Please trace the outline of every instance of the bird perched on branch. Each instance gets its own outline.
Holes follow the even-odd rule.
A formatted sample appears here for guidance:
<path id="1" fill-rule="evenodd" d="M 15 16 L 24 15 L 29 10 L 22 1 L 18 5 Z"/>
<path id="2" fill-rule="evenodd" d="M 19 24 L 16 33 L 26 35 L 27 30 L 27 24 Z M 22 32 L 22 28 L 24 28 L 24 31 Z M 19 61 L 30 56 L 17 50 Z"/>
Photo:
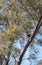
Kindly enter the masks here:
<path id="1" fill-rule="evenodd" d="M 31 34 L 27 32 L 25 32 L 25 34 L 26 38 L 30 38 Z"/>

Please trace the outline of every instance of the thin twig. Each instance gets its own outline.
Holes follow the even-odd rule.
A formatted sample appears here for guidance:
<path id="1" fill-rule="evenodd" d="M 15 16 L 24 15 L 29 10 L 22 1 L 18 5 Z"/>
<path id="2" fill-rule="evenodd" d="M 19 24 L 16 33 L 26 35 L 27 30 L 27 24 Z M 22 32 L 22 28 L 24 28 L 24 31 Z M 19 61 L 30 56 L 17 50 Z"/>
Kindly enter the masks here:
<path id="1" fill-rule="evenodd" d="M 18 1 L 20 2 L 18 3 L 22 3 L 21 4 L 25 9 L 33 20 L 34 20 L 34 18 L 29 11 L 25 5 L 19 0 Z"/>

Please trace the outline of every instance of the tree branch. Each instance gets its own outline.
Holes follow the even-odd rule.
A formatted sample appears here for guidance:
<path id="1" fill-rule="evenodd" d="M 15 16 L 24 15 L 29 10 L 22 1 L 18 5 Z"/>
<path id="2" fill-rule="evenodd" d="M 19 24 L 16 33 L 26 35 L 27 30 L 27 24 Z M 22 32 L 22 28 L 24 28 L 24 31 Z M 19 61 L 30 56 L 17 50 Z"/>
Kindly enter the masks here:
<path id="1" fill-rule="evenodd" d="M 32 42 L 38 31 L 41 26 L 42 22 L 41 23 L 42 16 L 42 14 L 38 22 L 34 32 L 33 31 L 33 35 L 32 35 L 27 43 L 24 48 L 19 58 L 19 60 L 17 64 L 18 65 L 20 65 L 22 61 L 22 59 L 25 53 L 31 42 Z"/>
<path id="2" fill-rule="evenodd" d="M 6 65 L 8 65 L 11 52 L 12 47 L 14 43 L 13 44 L 13 40 L 10 46 L 9 45 L 9 50 L 8 57 L 6 61 Z"/>
<path id="3" fill-rule="evenodd" d="M 33 20 L 34 20 L 34 18 L 25 5 L 19 0 L 18 0 L 19 2 L 28 13 Z"/>

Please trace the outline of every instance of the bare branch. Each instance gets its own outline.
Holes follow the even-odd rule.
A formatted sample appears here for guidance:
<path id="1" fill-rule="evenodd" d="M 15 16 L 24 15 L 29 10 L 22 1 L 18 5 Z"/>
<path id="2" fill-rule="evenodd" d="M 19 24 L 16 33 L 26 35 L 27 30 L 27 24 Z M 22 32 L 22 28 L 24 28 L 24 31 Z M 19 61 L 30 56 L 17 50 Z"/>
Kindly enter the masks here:
<path id="1" fill-rule="evenodd" d="M 32 8 L 37 14 L 38 16 L 39 14 L 34 7 L 35 6 L 29 5 L 29 4 L 28 2 L 28 6 L 32 7 Z M 18 0 L 21 4 L 25 6 L 20 0 Z"/>
<path id="2" fill-rule="evenodd" d="M 20 55 L 19 60 L 17 64 L 18 65 L 20 65 L 22 61 L 22 59 L 25 53 L 31 42 L 32 42 L 38 31 L 41 26 L 42 22 L 41 23 L 42 14 L 41 16 L 36 27 L 34 32 L 33 33 L 33 34 L 25 46 L 21 54 Z"/>
<path id="3" fill-rule="evenodd" d="M 18 0 L 19 2 L 25 9 L 33 20 L 34 20 L 34 18 L 29 11 L 25 5 L 19 0 Z"/>

